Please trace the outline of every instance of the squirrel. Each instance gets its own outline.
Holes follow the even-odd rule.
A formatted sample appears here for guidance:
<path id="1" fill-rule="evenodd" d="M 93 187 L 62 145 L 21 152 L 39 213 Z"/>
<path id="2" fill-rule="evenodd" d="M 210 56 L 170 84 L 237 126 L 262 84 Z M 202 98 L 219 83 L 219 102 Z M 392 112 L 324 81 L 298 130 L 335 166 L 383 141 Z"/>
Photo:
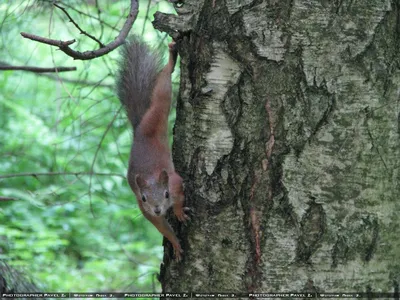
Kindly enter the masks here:
<path id="1" fill-rule="evenodd" d="M 176 260 L 181 261 L 183 251 L 178 239 L 170 225 L 164 216 L 169 208 L 173 205 L 173 212 L 179 221 L 185 222 L 191 218 L 186 214 L 190 209 L 184 206 L 183 180 L 175 171 L 168 143 L 168 116 L 170 111 L 172 90 L 171 79 L 171 74 L 174 70 L 177 57 L 177 51 L 175 41 L 169 44 L 169 56 L 168 63 L 161 70 L 161 55 L 148 47 L 145 43 L 133 35 L 122 47 L 121 58 L 117 80 L 117 90 L 118 96 L 127 113 L 128 118 L 134 130 L 133 143 L 131 149 L 127 177 L 128 182 L 137 200 L 140 209 L 143 214 L 158 230 L 164 236 L 171 242 Z"/>

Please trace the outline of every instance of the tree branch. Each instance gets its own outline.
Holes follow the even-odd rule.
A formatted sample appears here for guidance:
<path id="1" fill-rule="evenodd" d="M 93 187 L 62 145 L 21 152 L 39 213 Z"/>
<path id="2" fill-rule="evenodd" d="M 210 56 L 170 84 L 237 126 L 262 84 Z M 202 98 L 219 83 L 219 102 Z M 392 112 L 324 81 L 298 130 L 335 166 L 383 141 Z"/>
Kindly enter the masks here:
<path id="1" fill-rule="evenodd" d="M 125 176 L 121 174 L 117 173 L 106 173 L 86 172 L 42 172 L 38 173 L 16 173 L 12 174 L 0 175 L 0 179 L 10 178 L 19 177 L 26 177 L 30 176 L 34 177 L 41 176 L 49 176 L 68 175 L 72 175 L 76 176 L 85 175 L 90 175 L 90 176 L 94 175 L 101 176 L 114 176 L 118 177 L 125 178 Z"/>
<path id="2" fill-rule="evenodd" d="M 115 39 L 115 40 L 97 50 L 91 50 L 83 52 L 73 50 L 68 46 L 75 42 L 75 40 L 67 41 L 62 41 L 45 38 L 35 35 L 28 33 L 21 32 L 21 35 L 26 38 L 39 42 L 50 45 L 59 47 L 59 49 L 69 56 L 75 59 L 87 60 L 99 57 L 104 55 L 110 52 L 115 49 L 122 44 L 125 40 L 133 24 L 136 19 L 138 12 L 138 0 L 131 0 L 131 4 L 130 11 L 128 17 L 121 30 L 119 34 Z"/>
<path id="3" fill-rule="evenodd" d="M 62 67 L 44 68 L 40 67 L 24 66 L 14 66 L 2 64 L 0 66 L 0 70 L 16 70 L 27 71 L 37 73 L 41 73 L 58 72 L 75 71 L 78 69 L 75 67 Z"/>

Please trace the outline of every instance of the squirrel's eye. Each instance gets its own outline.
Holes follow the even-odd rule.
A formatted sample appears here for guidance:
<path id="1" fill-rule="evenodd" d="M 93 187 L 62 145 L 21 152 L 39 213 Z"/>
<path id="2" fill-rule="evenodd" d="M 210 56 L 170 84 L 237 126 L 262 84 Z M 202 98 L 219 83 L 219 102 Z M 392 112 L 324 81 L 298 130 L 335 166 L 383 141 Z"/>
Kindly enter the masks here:
<path id="1" fill-rule="evenodd" d="M 167 191 L 165 191 L 165 198 L 168 199 L 169 197 L 169 192 Z"/>
<path id="2" fill-rule="evenodd" d="M 146 202 L 146 196 L 144 195 L 142 195 L 142 201 L 145 202 Z"/>

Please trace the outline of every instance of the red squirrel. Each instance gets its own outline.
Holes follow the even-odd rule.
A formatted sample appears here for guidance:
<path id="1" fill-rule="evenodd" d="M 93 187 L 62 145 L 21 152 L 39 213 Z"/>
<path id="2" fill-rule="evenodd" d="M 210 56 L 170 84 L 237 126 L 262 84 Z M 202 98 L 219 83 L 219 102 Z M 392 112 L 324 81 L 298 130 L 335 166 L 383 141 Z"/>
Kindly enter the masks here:
<path id="1" fill-rule="evenodd" d="M 169 43 L 169 61 L 160 71 L 161 60 L 160 55 L 151 49 L 137 37 L 132 37 L 122 48 L 122 55 L 117 82 L 118 97 L 126 110 L 128 118 L 134 130 L 134 137 L 131 150 L 127 175 L 128 182 L 136 197 L 140 209 L 145 217 L 172 243 L 176 260 L 180 262 L 182 250 L 179 241 L 170 225 L 164 217 L 168 209 L 172 206 L 175 215 L 179 221 L 184 222 L 190 218 L 186 213 L 190 208 L 184 207 L 184 196 L 182 179 L 175 171 L 168 143 L 168 119 L 171 103 L 171 74 L 174 69 L 177 57 L 176 43 Z"/>

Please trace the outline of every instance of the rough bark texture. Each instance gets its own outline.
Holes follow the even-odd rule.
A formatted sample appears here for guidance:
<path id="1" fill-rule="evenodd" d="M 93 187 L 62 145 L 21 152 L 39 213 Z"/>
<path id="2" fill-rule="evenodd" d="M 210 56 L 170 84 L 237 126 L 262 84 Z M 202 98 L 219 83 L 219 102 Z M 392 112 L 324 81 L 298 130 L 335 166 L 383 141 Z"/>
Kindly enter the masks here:
<path id="1" fill-rule="evenodd" d="M 184 176 L 188 205 L 196 211 L 188 227 L 176 225 L 185 251 L 183 263 L 178 264 L 165 258 L 161 276 L 164 291 L 223 292 L 341 291 L 352 292 L 382 291 L 391 292 L 398 290 L 400 278 L 400 200 L 400 69 L 400 1 L 378 0 L 365 1 L 343 0 L 280 0 L 236 0 L 214 1 L 186 0 L 182 7 L 177 9 L 179 16 L 156 14 L 155 26 L 179 38 L 181 61 L 181 84 L 175 128 L 174 157 L 177 170 Z"/>

